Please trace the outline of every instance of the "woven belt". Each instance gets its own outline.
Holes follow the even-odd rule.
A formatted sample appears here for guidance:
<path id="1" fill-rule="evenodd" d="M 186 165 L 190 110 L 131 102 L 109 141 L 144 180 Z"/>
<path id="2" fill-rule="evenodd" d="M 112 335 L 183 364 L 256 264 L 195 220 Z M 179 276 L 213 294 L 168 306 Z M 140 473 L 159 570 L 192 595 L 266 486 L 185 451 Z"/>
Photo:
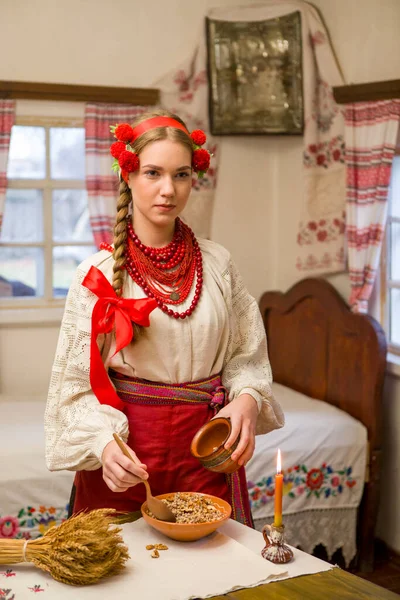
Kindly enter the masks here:
<path id="1" fill-rule="evenodd" d="M 138 378 L 126 376 L 110 369 L 109 374 L 110 378 L 115 386 L 118 395 L 124 402 L 153 405 L 183 404 L 192 403 L 207 403 L 213 408 L 218 409 L 225 405 L 226 391 L 222 384 L 221 377 L 216 375 L 209 378 L 192 382 L 177 384 L 168 384 L 150 381 Z"/>

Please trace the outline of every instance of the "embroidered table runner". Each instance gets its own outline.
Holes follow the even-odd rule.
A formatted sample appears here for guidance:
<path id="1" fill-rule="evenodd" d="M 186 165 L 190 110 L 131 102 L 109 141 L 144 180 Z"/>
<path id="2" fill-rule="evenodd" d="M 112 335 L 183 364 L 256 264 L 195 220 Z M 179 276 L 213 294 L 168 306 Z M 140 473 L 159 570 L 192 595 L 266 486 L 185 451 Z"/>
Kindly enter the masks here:
<path id="1" fill-rule="evenodd" d="M 128 546 L 131 558 L 122 574 L 94 585 L 80 588 L 65 585 L 55 581 L 48 575 L 29 564 L 14 565 L 10 568 L 0 567 L 0 597 L 9 600 L 25 600 L 40 592 L 43 599 L 77 600 L 96 599 L 103 597 L 115 597 L 120 599 L 137 598 L 141 600 L 153 600 L 158 597 L 167 600 L 188 600 L 196 598 L 208 598 L 237 589 L 251 587 L 280 579 L 327 570 L 332 566 L 295 549 L 295 560 L 287 565 L 276 566 L 260 557 L 260 552 L 264 545 L 262 534 L 231 520 L 218 531 L 205 539 L 190 543 L 180 543 L 166 538 L 149 527 L 142 518 L 135 522 L 123 526 L 123 537 Z M 145 545 L 154 543 L 166 543 L 170 550 L 161 552 L 158 559 L 152 558 Z"/>

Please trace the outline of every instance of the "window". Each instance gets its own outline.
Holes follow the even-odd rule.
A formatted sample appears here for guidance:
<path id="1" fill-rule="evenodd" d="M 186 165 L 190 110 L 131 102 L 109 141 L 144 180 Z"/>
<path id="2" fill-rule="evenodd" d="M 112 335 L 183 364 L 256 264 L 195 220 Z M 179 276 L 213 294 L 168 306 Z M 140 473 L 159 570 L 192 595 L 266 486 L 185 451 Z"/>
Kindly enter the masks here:
<path id="1" fill-rule="evenodd" d="M 386 296 L 384 316 L 385 326 L 390 351 L 400 355 L 400 151 L 394 158 L 392 166 L 392 170 L 388 201 L 388 216 L 386 234 L 386 247 L 382 250 L 385 278 L 385 288 Z"/>
<path id="2" fill-rule="evenodd" d="M 19 124 L 12 129 L 7 175 L 8 181 L 3 223 L 0 235 L 0 303 L 14 308 L 18 306 L 44 306 L 61 304 L 67 292 L 77 265 L 96 251 L 90 226 L 85 185 L 85 139 L 83 127 L 71 126 L 57 126 L 41 121 L 39 125 L 30 123 L 29 125 Z"/>

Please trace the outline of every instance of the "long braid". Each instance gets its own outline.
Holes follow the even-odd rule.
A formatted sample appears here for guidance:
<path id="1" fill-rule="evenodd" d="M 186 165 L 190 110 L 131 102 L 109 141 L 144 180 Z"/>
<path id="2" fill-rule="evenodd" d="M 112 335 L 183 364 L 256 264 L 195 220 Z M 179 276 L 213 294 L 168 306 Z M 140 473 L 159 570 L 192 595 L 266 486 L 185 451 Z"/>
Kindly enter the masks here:
<path id="1" fill-rule="evenodd" d="M 123 285 L 126 271 L 123 268 L 126 261 L 126 248 L 125 250 L 127 235 L 127 218 L 129 210 L 129 206 L 132 201 L 132 197 L 131 192 L 127 185 L 124 181 L 121 181 L 119 188 L 120 197 L 117 204 L 117 211 L 116 222 L 114 228 L 114 250 L 113 255 L 114 261 L 113 272 L 113 280 L 112 284 L 115 291 L 118 296 L 122 296 Z"/>

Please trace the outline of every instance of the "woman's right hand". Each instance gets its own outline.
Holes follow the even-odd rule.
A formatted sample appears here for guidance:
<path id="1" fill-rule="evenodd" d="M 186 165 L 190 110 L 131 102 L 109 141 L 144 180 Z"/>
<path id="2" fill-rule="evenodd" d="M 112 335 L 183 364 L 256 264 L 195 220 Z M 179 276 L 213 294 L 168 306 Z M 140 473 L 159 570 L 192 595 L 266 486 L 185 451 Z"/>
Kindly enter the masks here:
<path id="1" fill-rule="evenodd" d="M 131 487 L 140 483 L 141 479 L 148 479 L 147 466 L 141 462 L 131 448 L 125 444 L 135 463 L 124 455 L 114 440 L 111 440 L 105 447 L 102 454 L 102 458 L 103 478 L 108 487 L 114 492 L 123 492 Z"/>

